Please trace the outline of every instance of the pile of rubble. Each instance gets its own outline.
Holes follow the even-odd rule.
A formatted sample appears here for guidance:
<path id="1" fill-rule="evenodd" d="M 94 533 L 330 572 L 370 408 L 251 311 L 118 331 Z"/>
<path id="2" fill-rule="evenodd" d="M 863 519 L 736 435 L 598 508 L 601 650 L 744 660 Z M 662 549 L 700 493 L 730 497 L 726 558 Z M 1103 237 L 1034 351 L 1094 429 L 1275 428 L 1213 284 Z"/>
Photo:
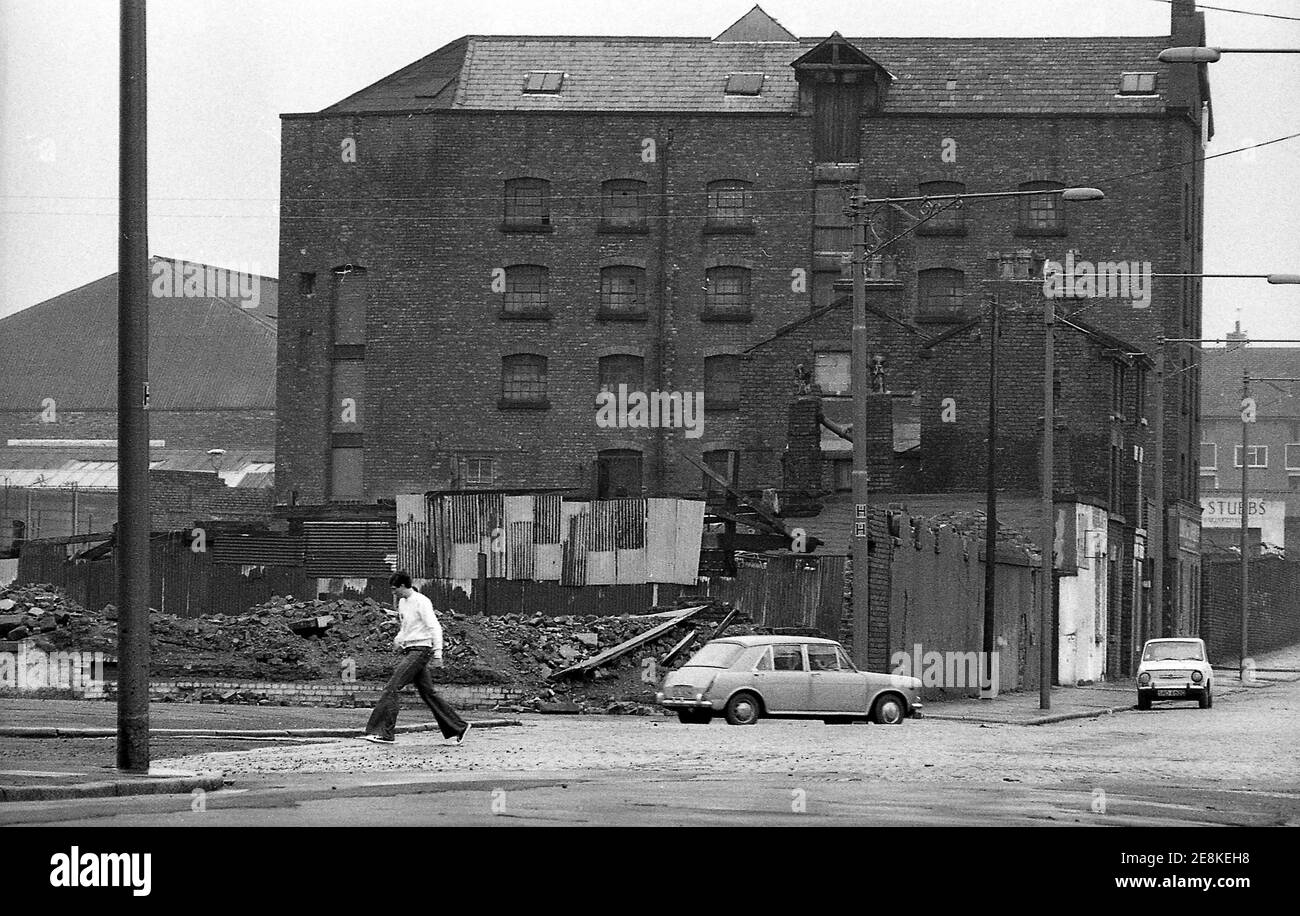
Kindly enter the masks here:
<path id="1" fill-rule="evenodd" d="M 451 611 L 439 614 L 444 634 L 444 667 L 430 669 L 435 682 L 459 684 L 509 684 L 534 697 L 525 706 L 555 712 L 606 711 L 648 714 L 657 682 L 665 672 L 659 661 L 691 628 L 699 630 L 695 649 L 711 634 L 715 621 L 698 620 L 667 630 L 657 638 L 576 678 L 554 678 L 558 673 L 643 634 L 666 621 L 665 616 L 547 616 L 540 614 L 464 615 Z M 392 671 L 397 620 L 372 598 L 302 599 L 279 595 L 240 614 L 183 618 L 150 611 L 151 673 L 154 678 L 290 681 L 338 680 L 342 676 L 361 682 L 385 681 Z M 0 640 L 34 639 L 39 648 L 103 652 L 111 660 L 117 653 L 116 609 L 110 604 L 97 611 L 86 610 L 52 585 L 31 585 L 0 589 Z M 266 700 L 227 691 L 209 701 L 233 702 Z M 729 627 L 728 634 L 752 631 L 745 625 Z M 687 650 L 674 664 L 691 655 Z"/>
<path id="2" fill-rule="evenodd" d="M 57 590 L 43 585 L 8 587 L 0 591 L 0 639 L 16 641 L 36 637 L 51 633 L 62 627 L 67 627 L 74 617 L 88 617 L 87 611 Z"/>

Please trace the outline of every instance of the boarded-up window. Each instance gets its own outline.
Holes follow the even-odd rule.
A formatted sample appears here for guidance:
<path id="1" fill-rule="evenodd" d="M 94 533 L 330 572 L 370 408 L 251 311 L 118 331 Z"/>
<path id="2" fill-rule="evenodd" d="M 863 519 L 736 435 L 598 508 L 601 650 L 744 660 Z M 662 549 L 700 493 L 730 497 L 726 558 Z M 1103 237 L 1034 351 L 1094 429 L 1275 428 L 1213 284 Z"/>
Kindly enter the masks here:
<path id="1" fill-rule="evenodd" d="M 815 194 L 814 250 L 820 252 L 847 252 L 851 250 L 851 232 L 849 218 L 845 211 L 848 201 L 848 196 L 842 184 L 823 183 L 816 186 Z"/>
<path id="2" fill-rule="evenodd" d="M 331 407 L 331 424 L 334 432 L 351 433 L 360 433 L 364 427 L 365 375 L 365 362 L 358 360 L 334 360 L 333 365 L 333 397 Z"/>
<path id="3" fill-rule="evenodd" d="M 602 186 L 602 227 L 608 229 L 638 230 L 645 227 L 647 206 L 646 182 L 628 179 L 617 179 L 604 182 Z"/>
<path id="4" fill-rule="evenodd" d="M 363 345 L 366 340 L 367 271 L 363 268 L 348 265 L 334 270 L 336 280 L 334 317 L 334 345 Z"/>
<path id="5" fill-rule="evenodd" d="M 331 498 L 335 500 L 359 500 L 364 498 L 363 477 L 363 449 L 359 447 L 334 447 L 332 451 L 331 472 Z"/>
<path id="6" fill-rule="evenodd" d="M 615 354 L 601 357 L 599 361 L 599 387 L 601 391 L 609 391 L 617 393 L 620 385 L 626 385 L 629 392 L 644 390 L 644 361 L 641 356 L 630 354 Z"/>
<path id="7" fill-rule="evenodd" d="M 823 395 L 847 395 L 851 393 L 851 353 L 846 351 L 834 351 L 815 353 L 814 380 L 820 387 Z"/>

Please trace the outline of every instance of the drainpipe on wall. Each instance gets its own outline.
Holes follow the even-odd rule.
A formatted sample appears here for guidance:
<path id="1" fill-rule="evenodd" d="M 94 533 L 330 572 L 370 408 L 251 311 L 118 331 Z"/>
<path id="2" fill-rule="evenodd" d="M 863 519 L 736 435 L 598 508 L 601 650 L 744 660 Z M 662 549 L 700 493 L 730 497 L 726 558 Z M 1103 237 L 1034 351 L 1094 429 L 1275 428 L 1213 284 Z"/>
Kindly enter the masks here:
<path id="1" fill-rule="evenodd" d="M 667 335 L 670 324 L 668 320 L 670 289 L 668 278 L 669 216 L 671 204 L 669 194 L 669 163 L 674 131 L 661 124 L 659 132 L 662 141 L 658 146 L 660 204 L 659 209 L 659 243 L 657 247 L 657 279 L 659 307 L 656 312 L 655 341 L 655 391 L 668 390 L 666 365 L 671 349 Z M 654 492 L 661 495 L 666 492 L 668 428 L 662 426 L 655 430 L 654 479 Z"/>

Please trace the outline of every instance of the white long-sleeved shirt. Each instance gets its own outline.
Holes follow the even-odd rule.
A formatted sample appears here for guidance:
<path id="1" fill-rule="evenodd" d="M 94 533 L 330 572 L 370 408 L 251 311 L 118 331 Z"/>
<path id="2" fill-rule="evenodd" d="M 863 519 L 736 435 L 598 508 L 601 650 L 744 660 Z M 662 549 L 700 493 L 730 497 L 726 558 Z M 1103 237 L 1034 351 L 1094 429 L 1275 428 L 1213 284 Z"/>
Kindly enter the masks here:
<path id="1" fill-rule="evenodd" d="M 435 657 L 441 657 L 443 650 L 442 630 L 429 598 L 418 591 L 413 591 L 409 597 L 399 599 L 397 609 L 401 623 L 396 642 L 403 648 L 427 646 L 432 647 Z"/>

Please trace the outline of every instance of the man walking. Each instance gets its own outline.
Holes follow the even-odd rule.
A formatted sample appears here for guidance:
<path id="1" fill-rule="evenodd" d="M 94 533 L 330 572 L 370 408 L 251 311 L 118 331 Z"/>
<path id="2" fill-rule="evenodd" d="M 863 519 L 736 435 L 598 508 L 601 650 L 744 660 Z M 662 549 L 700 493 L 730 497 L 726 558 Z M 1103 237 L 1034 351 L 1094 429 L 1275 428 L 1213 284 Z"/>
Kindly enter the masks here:
<path id="1" fill-rule="evenodd" d="M 400 629 L 394 643 L 402 655 L 369 719 L 363 738 L 378 743 L 394 743 L 394 731 L 399 709 L 399 693 L 406 684 L 414 683 L 421 698 L 435 716 L 444 738 L 455 737 L 460 745 L 471 726 L 435 692 L 427 667 L 432 658 L 436 667 L 442 667 L 443 651 L 442 630 L 429 599 L 413 588 L 410 574 L 398 572 L 389 578 L 397 598 L 396 614 L 400 619 Z"/>

